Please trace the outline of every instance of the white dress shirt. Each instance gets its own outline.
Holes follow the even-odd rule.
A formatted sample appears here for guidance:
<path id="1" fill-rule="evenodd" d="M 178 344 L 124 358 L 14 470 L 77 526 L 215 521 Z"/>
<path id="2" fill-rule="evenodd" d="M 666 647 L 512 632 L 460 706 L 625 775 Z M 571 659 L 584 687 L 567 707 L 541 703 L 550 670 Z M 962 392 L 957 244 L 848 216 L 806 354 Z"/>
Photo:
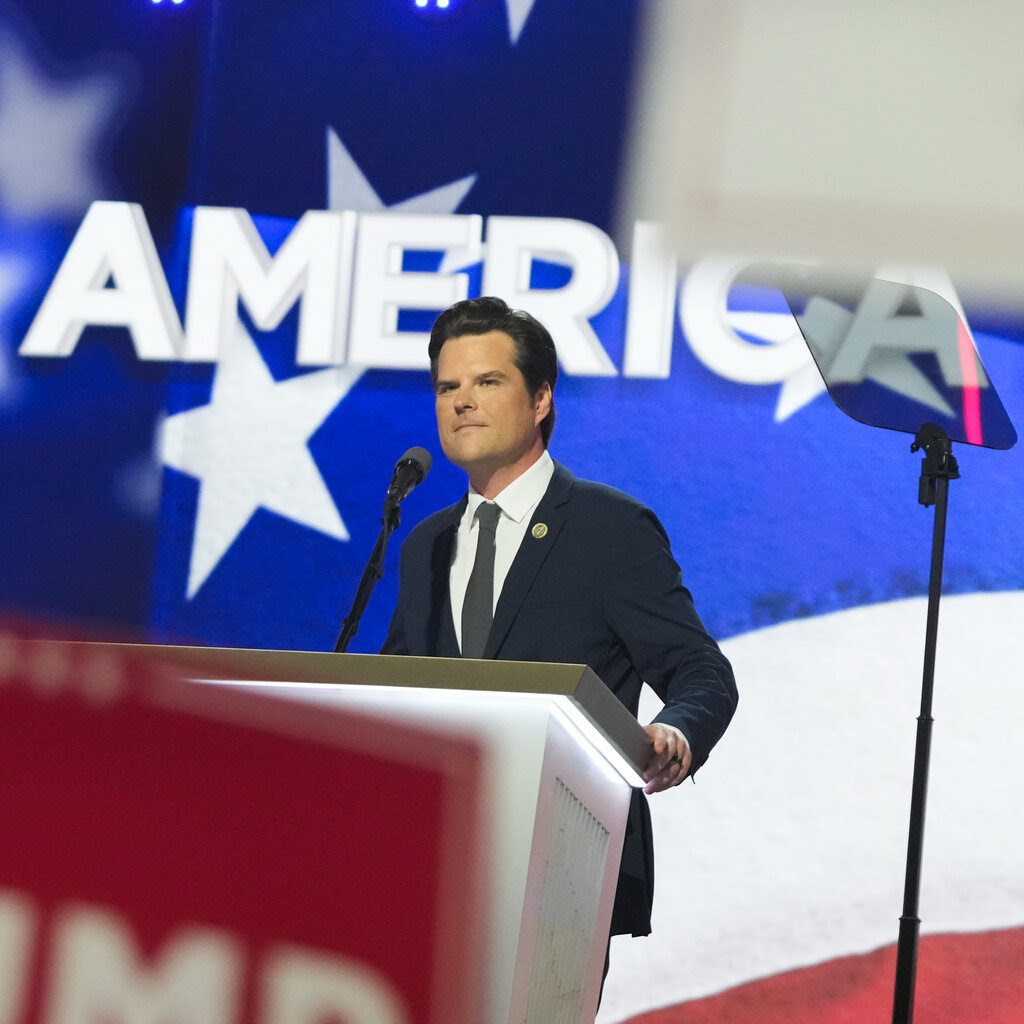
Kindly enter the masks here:
<path id="1" fill-rule="evenodd" d="M 547 489 L 554 471 L 554 463 L 546 449 L 537 461 L 493 499 L 501 511 L 495 533 L 494 590 L 492 607 L 496 607 L 505 580 L 521 544 L 534 513 Z M 464 597 L 475 558 L 479 531 L 476 516 L 476 508 L 486 500 L 470 486 L 467 507 L 458 527 L 454 555 L 450 571 L 450 595 L 455 631 L 461 649 L 461 625 Z"/>

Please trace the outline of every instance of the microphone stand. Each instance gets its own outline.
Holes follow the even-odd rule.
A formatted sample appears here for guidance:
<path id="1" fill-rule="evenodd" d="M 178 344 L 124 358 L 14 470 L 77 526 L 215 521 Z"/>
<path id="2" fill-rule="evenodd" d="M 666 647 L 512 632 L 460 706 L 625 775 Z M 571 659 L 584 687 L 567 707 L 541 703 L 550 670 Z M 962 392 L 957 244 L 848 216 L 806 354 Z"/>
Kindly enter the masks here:
<path id="1" fill-rule="evenodd" d="M 932 724 L 931 712 L 943 563 L 949 481 L 960 476 L 949 437 L 940 426 L 927 422 L 920 428 L 911 447 L 913 453 L 923 448 L 925 454 L 919 486 L 919 502 L 926 507 L 935 505 L 926 628 L 924 665 L 920 712 L 918 720 L 913 779 L 903 909 L 899 927 L 892 1024 L 909 1024 L 913 1017 L 920 921 L 919 898 Z"/>
<path id="2" fill-rule="evenodd" d="M 334 648 L 335 653 L 344 653 L 357 631 L 359 623 L 375 586 L 383 574 L 383 565 L 388 542 L 391 535 L 400 523 L 400 499 L 389 493 L 384 504 L 381 530 L 359 583 L 353 603 L 348 615 L 344 620 L 340 634 Z"/>

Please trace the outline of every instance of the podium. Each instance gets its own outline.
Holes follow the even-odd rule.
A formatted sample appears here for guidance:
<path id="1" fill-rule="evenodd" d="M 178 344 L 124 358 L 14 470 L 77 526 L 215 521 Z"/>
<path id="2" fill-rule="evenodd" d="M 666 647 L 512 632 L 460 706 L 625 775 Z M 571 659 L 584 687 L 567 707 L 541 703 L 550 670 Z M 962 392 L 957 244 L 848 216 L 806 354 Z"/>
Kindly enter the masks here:
<path id="1" fill-rule="evenodd" d="M 642 771 L 650 748 L 646 733 L 592 671 L 586 666 L 323 653 L 113 644 L 68 644 L 73 648 L 102 648 L 169 663 L 194 682 L 249 691 L 306 706 L 345 709 L 367 715 L 382 730 L 420 726 L 479 744 L 483 755 L 482 783 L 483 861 L 477 874 L 485 891 L 467 895 L 467 905 L 482 903 L 485 1020 L 490 1024 L 577 1024 L 594 1020 L 632 787 L 643 786 Z M 349 879 L 351 885 L 390 885 L 389 879 Z"/>

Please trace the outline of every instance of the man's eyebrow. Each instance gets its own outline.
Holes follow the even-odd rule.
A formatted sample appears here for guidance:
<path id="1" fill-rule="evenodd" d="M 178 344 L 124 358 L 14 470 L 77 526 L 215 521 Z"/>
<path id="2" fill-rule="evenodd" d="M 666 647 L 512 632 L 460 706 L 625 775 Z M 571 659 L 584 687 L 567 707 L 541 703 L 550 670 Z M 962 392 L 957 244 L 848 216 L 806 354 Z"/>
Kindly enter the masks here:
<path id="1" fill-rule="evenodd" d="M 479 381 L 490 378 L 508 379 L 508 375 L 503 371 L 499 369 L 494 369 L 481 372 L 476 376 L 475 380 Z M 435 391 L 444 387 L 454 386 L 458 383 L 452 379 L 438 378 L 434 383 Z"/>

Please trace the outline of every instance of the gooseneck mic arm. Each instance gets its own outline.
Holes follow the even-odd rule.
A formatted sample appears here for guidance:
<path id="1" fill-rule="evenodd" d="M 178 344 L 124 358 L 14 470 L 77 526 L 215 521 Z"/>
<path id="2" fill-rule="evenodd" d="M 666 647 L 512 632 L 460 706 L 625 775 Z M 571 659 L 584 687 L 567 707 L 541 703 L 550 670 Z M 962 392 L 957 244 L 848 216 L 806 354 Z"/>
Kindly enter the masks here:
<path id="1" fill-rule="evenodd" d="M 334 648 L 335 653 L 345 652 L 355 634 L 374 587 L 383 574 L 383 564 L 388 542 L 391 535 L 400 523 L 400 504 L 416 486 L 423 481 L 430 468 L 432 460 L 429 452 L 419 446 L 408 450 L 396 464 L 384 503 L 381 530 L 360 581 L 349 614 L 343 621 L 342 628 Z"/>

